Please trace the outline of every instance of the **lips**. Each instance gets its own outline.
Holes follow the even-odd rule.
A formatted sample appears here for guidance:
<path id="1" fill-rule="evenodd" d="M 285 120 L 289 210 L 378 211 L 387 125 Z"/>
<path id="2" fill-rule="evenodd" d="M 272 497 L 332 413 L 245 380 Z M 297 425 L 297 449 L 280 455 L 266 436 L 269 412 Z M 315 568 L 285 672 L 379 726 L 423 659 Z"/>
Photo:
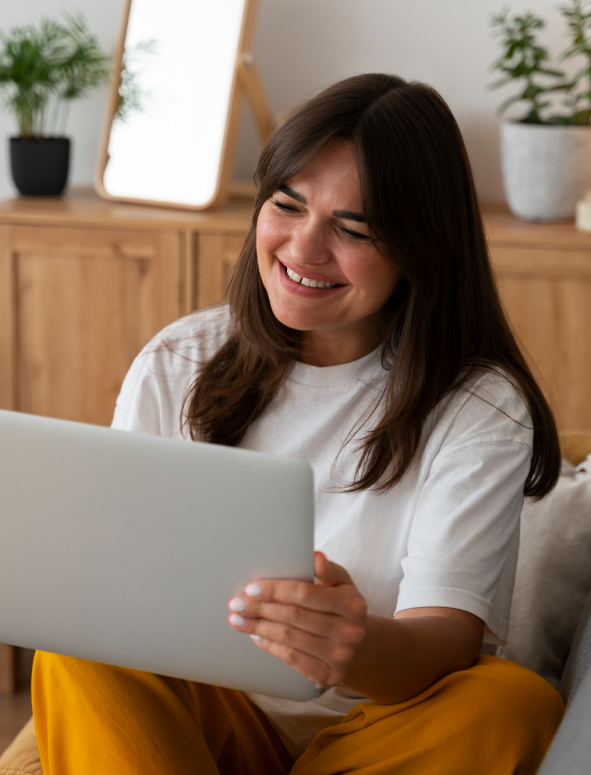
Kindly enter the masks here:
<path id="1" fill-rule="evenodd" d="M 322 289 L 326 288 L 331 289 L 337 287 L 342 287 L 343 284 L 326 277 L 307 270 L 304 275 L 302 271 L 289 266 L 278 259 L 286 274 L 294 283 L 309 287 Z"/>

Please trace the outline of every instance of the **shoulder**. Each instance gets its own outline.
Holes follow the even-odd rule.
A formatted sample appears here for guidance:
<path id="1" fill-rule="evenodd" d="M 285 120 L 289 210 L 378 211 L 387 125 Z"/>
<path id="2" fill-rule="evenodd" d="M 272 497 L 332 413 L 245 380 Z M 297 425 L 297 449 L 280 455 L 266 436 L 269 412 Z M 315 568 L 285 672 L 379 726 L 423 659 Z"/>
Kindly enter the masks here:
<path id="1" fill-rule="evenodd" d="M 132 369 L 141 372 L 157 369 L 160 374 L 169 378 L 184 374 L 189 367 L 192 373 L 195 368 L 211 359 L 227 339 L 230 328 L 230 313 L 227 305 L 220 305 L 195 312 L 176 321 L 159 332 L 142 350 L 134 361 Z"/>
<path id="2" fill-rule="evenodd" d="M 142 350 L 134 360 L 125 378 L 117 401 L 113 423 L 113 427 L 160 435 L 172 436 L 180 434 L 180 416 L 185 395 L 200 367 L 215 355 L 229 335 L 231 323 L 230 313 L 227 305 L 221 305 L 193 313 L 174 322 L 158 333 Z"/>
<path id="3" fill-rule="evenodd" d="M 429 438 L 427 445 L 435 452 L 447 454 L 459 449 L 482 443 L 523 444 L 531 450 L 533 442 L 533 428 L 527 404 L 515 382 L 504 370 L 480 370 L 469 376 L 465 382 L 446 396 L 429 418 L 428 429 Z"/>
<path id="4" fill-rule="evenodd" d="M 230 330 L 231 316 L 227 303 L 197 311 L 179 319 L 163 329 L 143 348 L 138 358 L 156 356 L 160 353 L 181 353 L 186 356 L 190 355 L 199 361 L 206 361 L 213 356 L 226 340 Z"/>

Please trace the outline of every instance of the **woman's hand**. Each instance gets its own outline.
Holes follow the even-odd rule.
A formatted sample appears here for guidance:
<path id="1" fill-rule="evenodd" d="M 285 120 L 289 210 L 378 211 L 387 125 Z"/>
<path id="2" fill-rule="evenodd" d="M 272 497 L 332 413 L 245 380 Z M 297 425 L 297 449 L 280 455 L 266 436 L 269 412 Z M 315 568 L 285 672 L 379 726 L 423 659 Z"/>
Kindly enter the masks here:
<path id="1" fill-rule="evenodd" d="M 231 614 L 228 621 L 235 630 L 249 634 L 257 645 L 283 661 L 319 685 L 325 687 L 334 686 L 343 682 L 349 666 L 366 635 L 367 606 L 363 596 L 358 592 L 345 568 L 328 561 L 323 552 L 315 552 L 315 584 L 295 581 L 275 580 L 261 580 L 247 586 L 244 595 L 233 598 L 229 603 Z"/>

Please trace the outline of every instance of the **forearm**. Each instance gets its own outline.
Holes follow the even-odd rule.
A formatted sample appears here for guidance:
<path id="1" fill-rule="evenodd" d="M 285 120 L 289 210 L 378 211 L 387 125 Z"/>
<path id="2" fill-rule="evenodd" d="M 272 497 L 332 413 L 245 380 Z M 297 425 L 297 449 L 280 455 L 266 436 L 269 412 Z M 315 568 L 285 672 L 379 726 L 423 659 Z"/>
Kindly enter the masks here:
<path id="1" fill-rule="evenodd" d="M 446 615 L 416 615 L 392 619 L 369 615 L 367 619 L 366 636 L 349 666 L 344 680 L 344 684 L 379 703 L 388 704 L 400 702 L 419 693 L 447 674 L 470 667 L 476 660 L 481 647 L 483 627 L 481 621 L 466 612 L 440 609 L 450 613 Z M 434 609 L 424 609 L 426 613 Z"/>

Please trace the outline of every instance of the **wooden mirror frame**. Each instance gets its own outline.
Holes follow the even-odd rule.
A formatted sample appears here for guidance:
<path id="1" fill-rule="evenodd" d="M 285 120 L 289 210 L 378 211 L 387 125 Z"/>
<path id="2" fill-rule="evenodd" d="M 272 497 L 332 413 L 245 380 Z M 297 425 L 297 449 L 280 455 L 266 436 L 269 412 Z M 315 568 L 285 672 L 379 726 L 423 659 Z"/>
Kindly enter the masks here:
<path id="1" fill-rule="evenodd" d="M 197 205 L 159 200 L 131 198 L 112 195 L 105 189 L 104 176 L 109 158 L 108 151 L 114 117 L 118 108 L 122 66 L 132 0 L 126 0 L 120 32 L 113 59 L 114 63 L 95 173 L 94 185 L 98 194 L 107 200 L 195 210 L 201 210 L 220 205 L 231 195 L 252 199 L 257 191 L 254 183 L 247 181 L 234 181 L 232 175 L 241 116 L 243 98 L 248 99 L 258 132 L 262 141 L 268 139 L 274 129 L 274 122 L 258 67 L 252 50 L 259 0 L 245 0 L 240 35 L 231 88 L 216 188 L 213 197 L 206 203 Z"/>

